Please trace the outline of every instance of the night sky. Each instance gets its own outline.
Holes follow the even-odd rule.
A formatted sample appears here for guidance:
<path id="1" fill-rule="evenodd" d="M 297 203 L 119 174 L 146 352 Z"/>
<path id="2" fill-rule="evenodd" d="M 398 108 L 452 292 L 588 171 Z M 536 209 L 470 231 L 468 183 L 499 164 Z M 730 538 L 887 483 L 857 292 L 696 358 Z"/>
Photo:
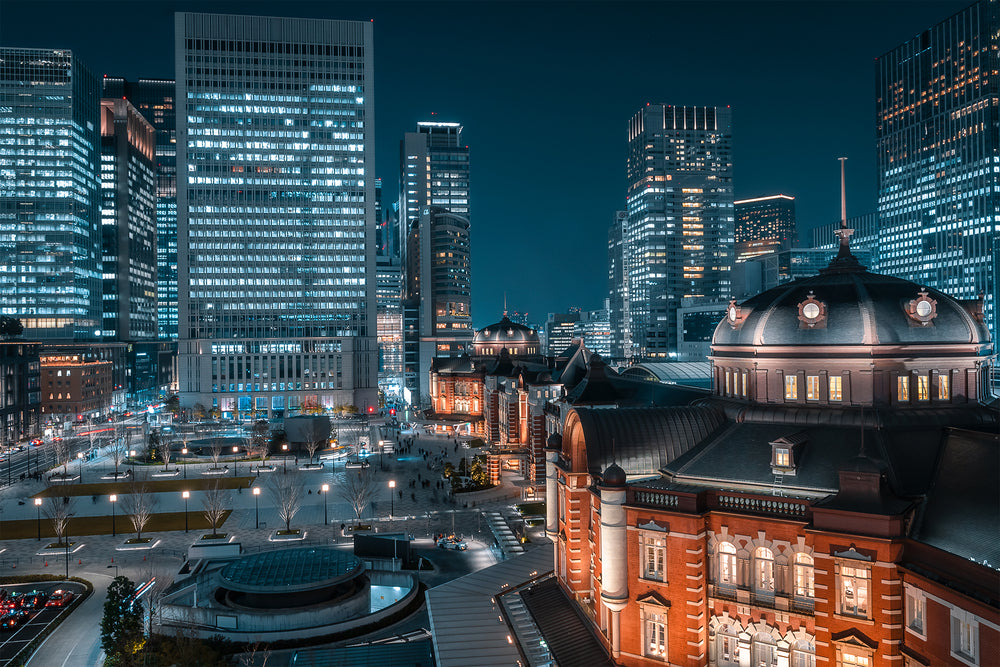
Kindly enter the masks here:
<path id="1" fill-rule="evenodd" d="M 734 186 L 737 199 L 781 192 L 795 196 L 800 234 L 808 242 L 810 228 L 839 218 L 839 156 L 848 156 L 848 215 L 861 214 L 875 209 L 874 60 L 881 54 L 966 6 L 970 2 L 449 2 L 128 2 L 61 2 L 1 0 L 0 45 L 72 49 L 96 74 L 173 78 L 173 11 L 375 20 L 376 175 L 383 178 L 386 202 L 395 201 L 400 138 L 420 120 L 462 121 L 472 157 L 473 315 L 478 327 L 498 320 L 506 291 L 510 310 L 528 311 L 532 322 L 543 322 L 546 312 L 600 308 L 607 290 L 607 229 L 614 211 L 624 207 L 627 120 L 648 101 L 680 105 L 732 105 L 734 121 Z"/>

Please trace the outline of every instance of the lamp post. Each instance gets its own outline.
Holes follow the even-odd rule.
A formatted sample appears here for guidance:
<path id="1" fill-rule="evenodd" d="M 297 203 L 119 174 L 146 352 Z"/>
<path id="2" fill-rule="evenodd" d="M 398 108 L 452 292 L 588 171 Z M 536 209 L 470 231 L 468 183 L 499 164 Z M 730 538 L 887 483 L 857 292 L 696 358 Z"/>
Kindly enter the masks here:
<path id="1" fill-rule="evenodd" d="M 183 447 L 181 451 L 182 455 L 186 458 L 188 453 L 188 449 L 187 447 Z M 184 479 L 186 479 L 187 475 L 187 464 L 185 463 L 183 467 L 184 471 Z"/>
<path id="2" fill-rule="evenodd" d="M 383 461 L 384 442 L 382 439 L 378 441 L 380 460 L 380 470 L 384 470 Z"/>
<path id="3" fill-rule="evenodd" d="M 135 479 L 134 470 L 136 451 L 134 450 L 129 450 L 129 455 L 131 459 L 131 476 L 133 480 Z"/>
<path id="4" fill-rule="evenodd" d="M 82 452 L 77 452 L 77 456 L 79 463 L 79 480 L 81 484 L 82 482 L 82 465 L 84 456 Z"/>
<path id="5" fill-rule="evenodd" d="M 239 450 L 239 446 L 233 445 L 232 449 L 234 456 L 234 479 L 237 475 L 237 462 L 238 458 L 237 455 Z"/>
<path id="6" fill-rule="evenodd" d="M 394 490 L 396 485 L 395 480 L 389 480 L 388 485 L 390 497 L 390 518 L 391 520 L 393 515 L 394 501 Z"/>
<path id="7" fill-rule="evenodd" d="M 113 520 L 112 525 L 113 530 L 112 535 L 116 537 L 116 521 L 115 506 L 117 499 L 117 495 L 112 493 L 109 497 L 112 507 L 112 516 Z"/>
<path id="8" fill-rule="evenodd" d="M 321 491 L 324 497 L 323 499 L 324 507 L 324 525 L 328 525 L 328 507 L 327 496 L 329 489 L 329 484 L 323 484 L 321 487 Z"/>
<path id="9" fill-rule="evenodd" d="M 43 502 L 41 498 L 34 498 L 34 503 L 36 507 L 37 536 L 39 542 L 41 537 L 40 524 L 40 508 Z"/>
<path id="10" fill-rule="evenodd" d="M 182 498 L 184 499 L 185 507 L 185 532 L 188 533 L 188 500 L 190 496 L 189 491 L 184 490 L 186 491 L 182 491 Z"/>
<path id="11" fill-rule="evenodd" d="M 259 529 L 259 496 L 261 492 L 260 487 L 255 486 L 252 491 L 255 501 L 255 510 L 256 528 Z"/>
<path id="12" fill-rule="evenodd" d="M 288 446 L 287 442 L 282 444 L 283 458 L 283 473 L 287 473 L 287 456 Z"/>

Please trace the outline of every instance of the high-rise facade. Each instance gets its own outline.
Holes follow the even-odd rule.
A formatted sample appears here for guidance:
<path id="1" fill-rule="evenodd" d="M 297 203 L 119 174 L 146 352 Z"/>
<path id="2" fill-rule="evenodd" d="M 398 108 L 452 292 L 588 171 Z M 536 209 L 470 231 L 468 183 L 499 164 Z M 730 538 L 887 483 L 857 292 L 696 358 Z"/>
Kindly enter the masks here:
<path id="1" fill-rule="evenodd" d="M 730 297 L 734 248 L 731 117 L 729 107 L 684 107 L 649 103 L 631 118 L 628 127 L 627 188 L 626 198 L 628 218 L 623 231 L 623 275 L 628 297 L 625 329 L 630 332 L 632 352 L 624 351 L 627 358 L 662 359 L 677 357 L 677 310 L 685 299 L 721 301 Z"/>
<path id="2" fill-rule="evenodd" d="M 869 252 L 870 259 L 863 263 L 873 272 L 881 270 L 879 260 L 879 238 L 880 234 L 879 215 L 876 211 L 848 218 L 847 227 L 854 230 L 851 239 L 852 250 L 861 248 Z M 843 221 L 839 220 L 815 227 L 812 231 L 812 248 L 831 250 L 837 250 L 841 242 L 835 232 L 841 227 Z"/>
<path id="3" fill-rule="evenodd" d="M 100 88 L 97 80 L 69 50 L 0 48 L 0 233 L 0 313 L 21 319 L 25 338 L 47 341 L 84 341 L 100 339 L 102 308 L 99 157 L 100 153 Z"/>
<path id="4" fill-rule="evenodd" d="M 734 201 L 735 241 L 735 262 L 739 263 L 758 256 L 776 253 L 796 246 L 795 198 L 784 194 L 779 194 Z"/>
<path id="5" fill-rule="evenodd" d="M 376 259 L 377 329 L 379 356 L 378 375 L 380 388 L 387 394 L 398 394 L 404 384 L 403 363 L 403 317 L 402 294 L 402 276 L 399 258 L 379 255 Z"/>
<path id="6" fill-rule="evenodd" d="M 415 132 L 405 133 L 401 145 L 400 168 L 400 228 L 405 297 L 419 301 L 418 333 L 407 336 L 404 344 L 410 348 L 410 356 L 419 359 L 415 386 L 408 387 L 423 397 L 427 395 L 426 385 L 432 358 L 439 356 L 457 356 L 465 353 L 474 333 L 471 321 L 471 231 L 469 201 L 469 147 L 462 143 L 462 124 L 450 122 L 419 122 Z"/>
<path id="7" fill-rule="evenodd" d="M 101 123 L 102 145 L 101 154 L 103 301 L 103 339 L 111 341 L 148 341 L 157 339 L 157 294 L 155 133 L 152 127 L 125 98 L 101 100 Z"/>
<path id="8" fill-rule="evenodd" d="M 155 159 L 156 166 L 157 292 L 157 315 L 158 337 L 162 340 L 177 340 L 177 196 L 175 86 L 175 80 L 138 78 L 134 83 L 119 77 L 104 76 L 103 80 L 104 98 L 126 98 L 153 127 L 156 135 Z"/>
<path id="9" fill-rule="evenodd" d="M 986 295 L 986 317 L 995 336 L 997 332 L 997 306 L 991 297 L 997 273 L 992 250 L 1000 231 L 1000 153 L 998 85 L 998 43 L 1000 3 L 995 0 L 980 0 L 886 53 L 876 62 L 876 128 L 879 214 L 880 218 L 880 271 L 943 290 L 959 298 L 972 299 L 982 292 Z"/>
<path id="10" fill-rule="evenodd" d="M 216 408 L 224 415 L 241 418 L 281 417 L 307 410 L 353 405 L 366 412 L 377 405 L 377 368 L 374 229 L 372 24 L 367 22 L 180 13 L 176 15 L 177 163 L 185 168 L 178 182 L 178 286 L 180 399 L 182 407 Z"/>
<path id="11" fill-rule="evenodd" d="M 608 314 L 611 332 L 610 357 L 622 360 L 626 359 L 626 352 L 631 353 L 630 333 L 627 327 L 629 322 L 625 315 L 628 310 L 628 296 L 623 270 L 623 237 L 628 218 L 626 211 L 615 211 L 608 233 Z"/>

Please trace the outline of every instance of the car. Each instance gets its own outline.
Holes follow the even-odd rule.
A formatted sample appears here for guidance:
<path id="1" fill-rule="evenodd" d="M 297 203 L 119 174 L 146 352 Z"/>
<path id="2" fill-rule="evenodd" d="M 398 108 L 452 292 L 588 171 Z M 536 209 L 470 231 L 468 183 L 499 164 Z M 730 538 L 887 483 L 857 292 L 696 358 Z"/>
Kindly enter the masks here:
<path id="1" fill-rule="evenodd" d="M 45 603 L 45 607 L 62 607 L 69 603 L 74 597 L 74 593 L 70 591 L 65 591 L 60 589 L 53 592 L 53 593 Z"/>
<path id="2" fill-rule="evenodd" d="M 37 590 L 32 590 L 24 595 L 21 599 L 20 606 L 23 609 L 38 609 L 44 607 L 48 598 L 48 594 Z"/>
<path id="3" fill-rule="evenodd" d="M 39 446 L 43 444 L 43 440 L 40 438 L 35 438 L 30 441 L 31 446 Z"/>
<path id="4" fill-rule="evenodd" d="M 463 540 L 454 536 L 440 538 L 437 544 L 438 548 L 463 551 L 468 549 L 467 543 Z"/>
<path id="5" fill-rule="evenodd" d="M 0 618 L 0 628 L 8 630 L 12 630 L 27 621 L 29 616 L 27 612 L 21 611 L 9 611 Z"/>

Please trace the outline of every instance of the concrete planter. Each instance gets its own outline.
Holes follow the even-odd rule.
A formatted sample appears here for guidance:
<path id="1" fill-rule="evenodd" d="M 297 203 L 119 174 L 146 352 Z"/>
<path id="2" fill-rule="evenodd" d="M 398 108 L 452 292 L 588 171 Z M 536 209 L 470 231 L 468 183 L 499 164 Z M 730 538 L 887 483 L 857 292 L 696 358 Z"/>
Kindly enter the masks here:
<path id="1" fill-rule="evenodd" d="M 288 535 L 279 535 L 277 530 L 268 537 L 269 542 L 292 542 L 304 540 L 307 534 L 307 531 L 298 531 L 297 533 Z"/>
<path id="2" fill-rule="evenodd" d="M 161 543 L 161 540 L 157 539 L 152 539 L 147 542 L 129 544 L 128 542 L 123 542 L 115 547 L 115 551 L 147 551 L 153 549 Z"/>

